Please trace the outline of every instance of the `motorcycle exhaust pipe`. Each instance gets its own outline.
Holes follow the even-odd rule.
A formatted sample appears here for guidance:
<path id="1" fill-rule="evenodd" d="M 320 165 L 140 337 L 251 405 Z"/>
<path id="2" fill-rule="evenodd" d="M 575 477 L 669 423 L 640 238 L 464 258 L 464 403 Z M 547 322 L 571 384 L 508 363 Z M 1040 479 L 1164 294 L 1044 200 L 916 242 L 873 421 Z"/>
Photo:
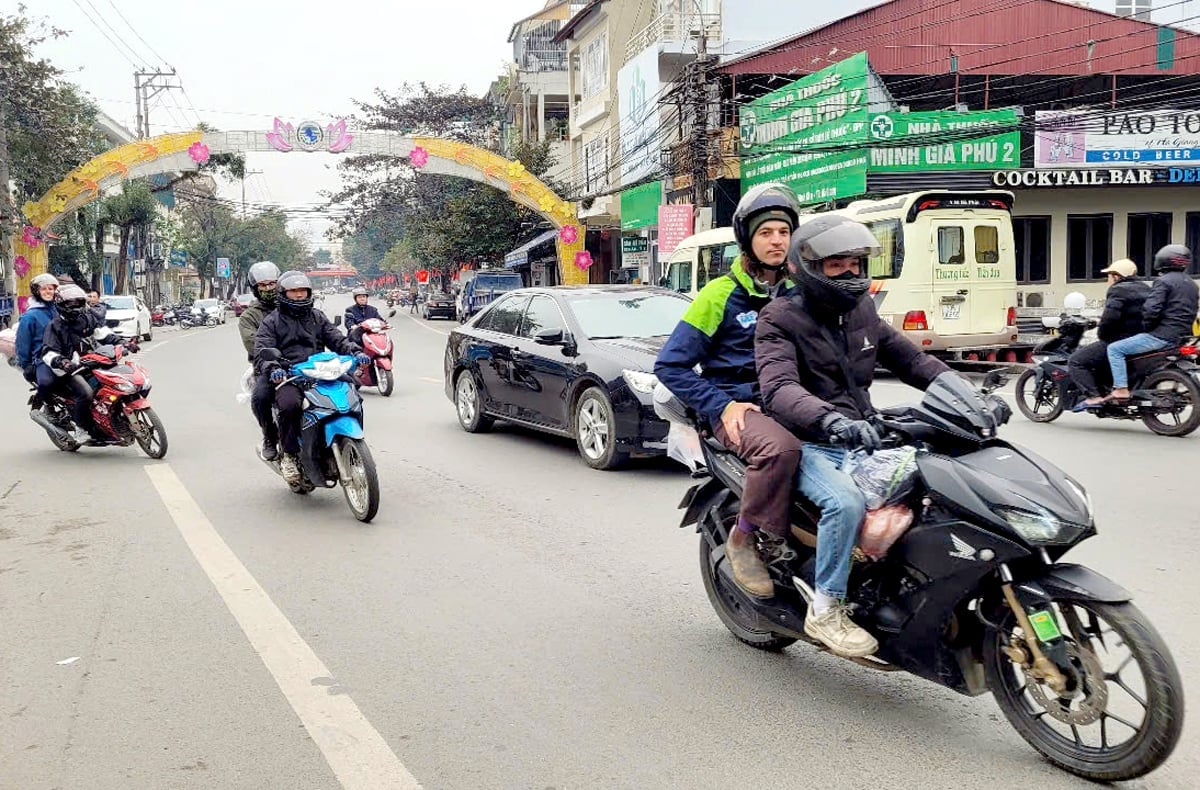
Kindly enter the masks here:
<path id="1" fill-rule="evenodd" d="M 29 415 L 31 420 L 41 427 L 53 438 L 63 442 L 71 440 L 73 438 L 60 428 L 52 423 L 41 410 L 32 410 Z"/>

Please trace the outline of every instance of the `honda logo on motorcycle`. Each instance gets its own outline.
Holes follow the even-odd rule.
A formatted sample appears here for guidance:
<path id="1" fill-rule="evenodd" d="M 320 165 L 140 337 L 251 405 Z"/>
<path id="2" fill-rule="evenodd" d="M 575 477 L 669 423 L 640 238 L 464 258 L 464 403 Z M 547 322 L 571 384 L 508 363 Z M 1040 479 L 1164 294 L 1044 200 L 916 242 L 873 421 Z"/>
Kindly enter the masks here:
<path id="1" fill-rule="evenodd" d="M 953 548 L 949 553 L 949 557 L 970 561 L 977 561 L 976 549 L 952 533 L 950 535 Z"/>

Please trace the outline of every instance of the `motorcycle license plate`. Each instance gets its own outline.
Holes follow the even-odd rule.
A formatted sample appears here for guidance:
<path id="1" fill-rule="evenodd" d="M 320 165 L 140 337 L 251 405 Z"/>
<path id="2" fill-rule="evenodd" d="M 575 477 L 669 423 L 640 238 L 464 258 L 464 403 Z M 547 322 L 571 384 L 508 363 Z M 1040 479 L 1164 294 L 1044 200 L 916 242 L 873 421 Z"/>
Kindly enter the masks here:
<path id="1" fill-rule="evenodd" d="M 951 303 L 949 304 L 942 304 L 942 317 L 946 320 L 956 320 L 961 317 L 962 303 Z"/>
<path id="2" fill-rule="evenodd" d="M 1039 641 L 1044 642 L 1050 642 L 1062 637 L 1061 633 L 1054 616 L 1051 612 L 1043 610 L 1029 613 L 1029 619 Z"/>

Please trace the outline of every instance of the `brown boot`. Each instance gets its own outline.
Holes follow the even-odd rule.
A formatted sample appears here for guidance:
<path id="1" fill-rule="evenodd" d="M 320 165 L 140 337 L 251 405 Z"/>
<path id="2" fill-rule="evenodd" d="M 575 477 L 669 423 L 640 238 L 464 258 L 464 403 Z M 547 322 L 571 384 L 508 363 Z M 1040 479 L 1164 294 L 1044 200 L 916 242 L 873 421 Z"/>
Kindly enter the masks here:
<path id="1" fill-rule="evenodd" d="M 731 563 L 734 579 L 742 590 L 753 597 L 760 598 L 771 598 L 774 593 L 774 586 L 766 567 L 760 555 L 754 536 L 735 528 L 730 533 L 729 539 L 725 545 L 727 557 Z"/>

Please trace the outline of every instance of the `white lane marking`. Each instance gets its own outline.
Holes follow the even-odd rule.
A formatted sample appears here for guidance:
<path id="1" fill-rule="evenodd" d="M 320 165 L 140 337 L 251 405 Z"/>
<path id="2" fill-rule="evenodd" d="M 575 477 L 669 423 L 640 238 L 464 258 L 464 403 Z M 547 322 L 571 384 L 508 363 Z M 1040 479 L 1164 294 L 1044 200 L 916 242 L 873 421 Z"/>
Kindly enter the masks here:
<path id="1" fill-rule="evenodd" d="M 410 314 L 405 317 L 407 317 L 419 326 L 429 331 L 445 336 L 449 336 L 449 333 L 433 328 L 415 316 Z"/>
<path id="2" fill-rule="evenodd" d="M 423 381 L 438 384 L 442 384 L 445 382 L 441 379 L 429 377 L 422 376 L 418 379 Z"/>
<path id="3" fill-rule="evenodd" d="M 341 785 L 352 789 L 400 788 L 417 790 L 421 787 L 347 694 L 330 694 L 326 686 L 313 684 L 315 680 L 333 676 L 216 531 L 168 463 L 143 467 L 192 553 L 213 584 L 321 752 Z"/>

